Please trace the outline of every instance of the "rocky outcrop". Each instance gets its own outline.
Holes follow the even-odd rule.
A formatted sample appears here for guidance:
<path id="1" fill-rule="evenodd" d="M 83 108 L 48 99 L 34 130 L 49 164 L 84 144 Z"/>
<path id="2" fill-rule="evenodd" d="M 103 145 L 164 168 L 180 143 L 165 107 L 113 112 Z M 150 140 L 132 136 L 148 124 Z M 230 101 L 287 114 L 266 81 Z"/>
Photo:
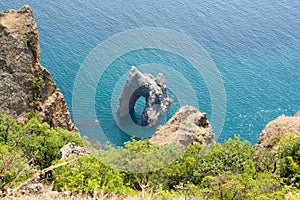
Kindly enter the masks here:
<path id="1" fill-rule="evenodd" d="M 166 86 L 163 75 L 159 73 L 156 78 L 149 74 L 144 74 L 140 72 L 136 67 L 132 67 L 129 74 L 126 84 L 119 100 L 119 106 L 117 112 L 118 117 L 122 120 L 122 118 L 129 118 L 134 111 L 134 107 L 136 102 L 140 97 L 144 97 L 146 101 L 145 103 L 145 107 L 142 114 L 141 125 L 150 127 L 158 123 L 160 117 L 164 115 L 170 103 L 170 99 L 168 98 Z"/>
<path id="2" fill-rule="evenodd" d="M 78 158 L 80 156 L 90 155 L 90 152 L 85 149 L 84 147 L 76 146 L 75 143 L 71 142 L 72 143 L 69 143 L 65 145 L 60 149 L 62 157 L 62 159 L 66 159 L 70 157 L 71 156 L 75 156 L 73 157 Z"/>
<path id="3" fill-rule="evenodd" d="M 283 115 L 268 123 L 260 135 L 256 147 L 259 150 L 268 150 L 275 151 L 278 149 L 280 142 L 281 139 L 286 138 L 290 136 L 295 134 L 300 135 L 300 117 L 299 112 L 294 116 L 287 116 Z"/>
<path id="4" fill-rule="evenodd" d="M 186 147 L 195 142 L 198 142 L 204 145 L 215 143 L 216 139 L 212 128 L 207 118 L 205 113 L 202 113 L 195 108 L 191 106 L 182 106 L 175 114 L 165 125 L 158 128 L 158 129 L 150 140 L 151 143 L 161 145 L 170 144 L 174 144 Z"/>
<path id="5" fill-rule="evenodd" d="M 44 189 L 44 188 L 43 184 L 39 183 L 33 183 L 35 184 L 30 184 L 23 186 L 20 190 L 20 191 L 22 195 L 26 195 L 33 194 L 34 195 L 43 193 Z"/>
<path id="6" fill-rule="evenodd" d="M 14 10 L 8 10 L 0 12 L 0 98 L 0 107 L 3 111 L 12 114 L 19 122 L 26 121 L 27 113 L 33 109 L 40 112 L 42 118 L 52 126 L 58 126 L 70 130 L 77 130 L 70 118 L 70 114 L 66 105 L 65 99 L 60 91 L 56 86 L 49 72 L 39 64 L 40 54 L 40 48 L 38 42 L 38 29 L 32 14 L 32 10 L 27 6 L 25 6 L 18 11 Z M 33 83 L 41 77 L 40 85 Z"/>

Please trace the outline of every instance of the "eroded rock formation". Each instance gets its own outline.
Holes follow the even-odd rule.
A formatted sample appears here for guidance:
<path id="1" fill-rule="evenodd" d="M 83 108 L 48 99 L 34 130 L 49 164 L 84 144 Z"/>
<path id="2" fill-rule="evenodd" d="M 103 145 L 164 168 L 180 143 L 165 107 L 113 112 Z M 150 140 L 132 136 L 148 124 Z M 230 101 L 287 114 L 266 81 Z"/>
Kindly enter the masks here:
<path id="1" fill-rule="evenodd" d="M 129 74 L 126 84 L 119 100 L 119 106 L 117 112 L 117 114 L 120 119 L 130 117 L 130 114 L 134 112 L 134 107 L 137 100 L 141 97 L 145 97 L 145 107 L 143 111 L 141 125 L 150 127 L 158 123 L 160 117 L 164 115 L 170 103 L 167 93 L 166 86 L 163 75 L 159 73 L 156 78 L 149 74 L 144 74 L 140 72 L 136 67 L 132 67 Z"/>
<path id="2" fill-rule="evenodd" d="M 150 140 L 150 142 L 156 144 L 161 145 L 170 144 L 174 144 L 186 147 L 196 141 L 204 145 L 215 143 L 216 139 L 212 128 L 207 118 L 205 113 L 202 113 L 195 108 L 191 106 L 182 106 L 165 125 L 158 128 L 158 129 Z"/>
<path id="3" fill-rule="evenodd" d="M 70 118 L 70 114 L 66 105 L 65 99 L 60 91 L 56 86 L 49 72 L 39 64 L 40 54 L 40 48 L 38 42 L 38 29 L 33 16 L 32 11 L 28 6 L 25 6 L 18 11 L 14 10 L 8 10 L 0 12 L 0 109 L 13 115 L 18 121 L 22 121 L 26 120 L 26 113 L 30 111 L 30 109 L 34 109 L 40 112 L 42 118 L 52 126 L 58 126 L 70 130 L 77 130 Z M 33 89 L 33 84 L 36 78 L 41 77 L 43 80 L 39 87 Z M 37 105 L 31 105 L 35 100 Z"/>
<path id="4" fill-rule="evenodd" d="M 275 151 L 278 149 L 280 142 L 281 139 L 286 138 L 290 136 L 295 134 L 300 135 L 300 114 L 298 111 L 295 116 L 287 116 L 283 115 L 278 117 L 274 120 L 268 123 L 260 135 L 256 147 L 259 150 L 268 150 Z"/>

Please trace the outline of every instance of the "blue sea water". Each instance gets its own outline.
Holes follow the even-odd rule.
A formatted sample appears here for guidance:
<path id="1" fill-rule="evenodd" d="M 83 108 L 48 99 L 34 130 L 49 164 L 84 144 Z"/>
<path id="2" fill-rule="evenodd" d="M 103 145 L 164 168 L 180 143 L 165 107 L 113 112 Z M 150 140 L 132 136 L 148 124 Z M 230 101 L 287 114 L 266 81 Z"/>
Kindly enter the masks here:
<path id="1" fill-rule="evenodd" d="M 300 108 L 300 2 L 292 0 L 278 0 L 274 1 L 260 0 L 213 0 L 209 1 L 173 0 L 129 0 L 125 1 L 93 0 L 66 0 L 62 1 L 54 0 L 46 2 L 35 0 L 6 0 L 0 2 L 0 9 L 18 9 L 25 4 L 31 5 L 40 31 L 41 62 L 52 74 L 58 86 L 64 94 L 73 116 L 77 112 L 72 110 L 72 97 L 73 85 L 79 68 L 89 54 L 98 44 L 116 34 L 136 28 L 151 27 L 166 28 L 180 32 L 197 41 L 209 54 L 220 72 L 226 90 L 226 116 L 223 130 L 218 138 L 219 142 L 231 137 L 235 134 L 240 134 L 242 139 L 246 139 L 255 144 L 261 131 L 268 122 L 281 114 L 294 115 Z M 114 84 L 120 77 L 128 72 L 131 65 L 142 65 L 153 63 L 172 66 L 183 74 L 190 82 L 198 98 L 201 111 L 206 112 L 211 118 L 211 101 L 209 92 L 201 76 L 194 76 L 194 72 L 187 62 L 170 53 L 151 49 L 144 49 L 137 52 L 131 52 L 114 61 L 107 71 L 99 81 L 95 98 L 96 104 L 97 116 L 108 138 L 113 144 L 120 145 L 125 141 L 130 139 L 129 135 L 122 133 L 113 121 L 113 115 L 111 111 L 111 98 Z M 80 128 L 90 137 L 98 138 L 94 135 L 88 135 L 89 132 L 93 133 L 93 125 Z M 168 112 L 169 118 L 179 106 L 175 101 Z"/>

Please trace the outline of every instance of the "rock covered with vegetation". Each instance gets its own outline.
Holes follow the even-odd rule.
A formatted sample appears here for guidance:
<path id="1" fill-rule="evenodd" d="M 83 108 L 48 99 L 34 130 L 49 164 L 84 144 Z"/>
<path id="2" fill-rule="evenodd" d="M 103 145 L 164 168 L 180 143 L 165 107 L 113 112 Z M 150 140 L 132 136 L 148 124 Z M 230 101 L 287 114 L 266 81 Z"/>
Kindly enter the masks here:
<path id="1" fill-rule="evenodd" d="M 0 99 L 0 108 L 6 112 L 12 114 L 18 121 L 22 122 L 26 121 L 29 116 L 38 111 L 45 122 L 47 122 L 52 126 L 58 126 L 70 130 L 75 130 L 76 128 L 70 119 L 70 115 L 66 105 L 65 99 L 60 91 L 56 86 L 49 72 L 39 64 L 40 56 L 40 48 L 38 42 L 38 29 L 33 16 L 32 11 L 27 5 L 19 10 L 8 10 L 0 12 Z"/>
<path id="2" fill-rule="evenodd" d="M 199 142 L 200 144 L 207 145 L 215 143 L 216 139 L 212 127 L 207 118 L 205 113 L 202 113 L 195 108 L 191 106 L 184 106 L 179 109 L 165 125 L 158 128 L 158 129 L 150 140 L 150 142 L 156 144 L 161 145 L 170 144 L 174 144 L 186 147 L 195 142 Z"/>
<path id="3" fill-rule="evenodd" d="M 274 120 L 268 123 L 264 129 L 261 133 L 257 143 L 256 148 L 260 150 L 278 150 L 281 138 L 282 139 L 290 137 L 288 136 L 296 135 L 300 135 L 300 112 L 299 112 L 294 116 L 287 116 L 283 115 L 278 117 Z"/>

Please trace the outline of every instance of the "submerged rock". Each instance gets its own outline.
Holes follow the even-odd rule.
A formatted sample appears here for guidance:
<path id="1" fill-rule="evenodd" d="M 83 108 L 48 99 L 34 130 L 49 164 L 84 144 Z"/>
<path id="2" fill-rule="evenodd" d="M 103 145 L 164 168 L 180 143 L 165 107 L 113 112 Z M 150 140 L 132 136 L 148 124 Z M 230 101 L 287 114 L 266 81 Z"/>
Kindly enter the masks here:
<path id="1" fill-rule="evenodd" d="M 168 97 L 167 92 L 166 86 L 163 75 L 159 73 L 156 78 L 149 74 L 144 74 L 140 72 L 136 67 L 132 67 L 129 74 L 126 84 L 122 92 L 121 96 L 119 100 L 119 106 L 117 112 L 118 117 L 122 120 L 122 119 L 130 117 L 133 112 L 134 114 L 134 109 L 136 101 L 141 97 L 145 97 L 145 107 L 142 114 L 141 125 L 150 127 L 158 123 L 160 117 L 164 115 L 171 101 Z"/>
<path id="2" fill-rule="evenodd" d="M 288 137 L 294 135 L 300 135 L 300 114 L 298 111 L 295 116 L 287 116 L 283 115 L 278 117 L 274 120 L 268 123 L 261 133 L 259 137 L 258 142 L 255 147 L 259 150 L 269 150 L 274 151 L 278 150 L 279 144 L 280 144 L 280 140 Z"/>
<path id="3" fill-rule="evenodd" d="M 198 142 L 204 145 L 208 145 L 216 142 L 214 133 L 212 128 L 207 118 L 205 113 L 202 113 L 195 108 L 191 106 L 182 106 L 166 124 L 158 129 L 150 140 L 150 142 L 156 144 L 161 145 L 170 144 L 174 144 L 186 147 L 195 142 Z"/>
<path id="4" fill-rule="evenodd" d="M 77 130 L 71 120 L 69 112 L 64 98 L 62 94 L 55 84 L 53 79 L 48 71 L 39 64 L 40 56 L 40 48 L 38 42 L 38 29 L 31 10 L 29 6 L 25 6 L 19 10 L 8 10 L 0 12 L 0 99 L 0 110 L 11 114 L 20 122 L 26 121 L 28 112 L 32 110 L 33 108 L 41 113 L 41 117 L 52 126 L 58 126 L 70 130 Z M 34 81 L 40 77 L 40 85 L 34 85 Z"/>

